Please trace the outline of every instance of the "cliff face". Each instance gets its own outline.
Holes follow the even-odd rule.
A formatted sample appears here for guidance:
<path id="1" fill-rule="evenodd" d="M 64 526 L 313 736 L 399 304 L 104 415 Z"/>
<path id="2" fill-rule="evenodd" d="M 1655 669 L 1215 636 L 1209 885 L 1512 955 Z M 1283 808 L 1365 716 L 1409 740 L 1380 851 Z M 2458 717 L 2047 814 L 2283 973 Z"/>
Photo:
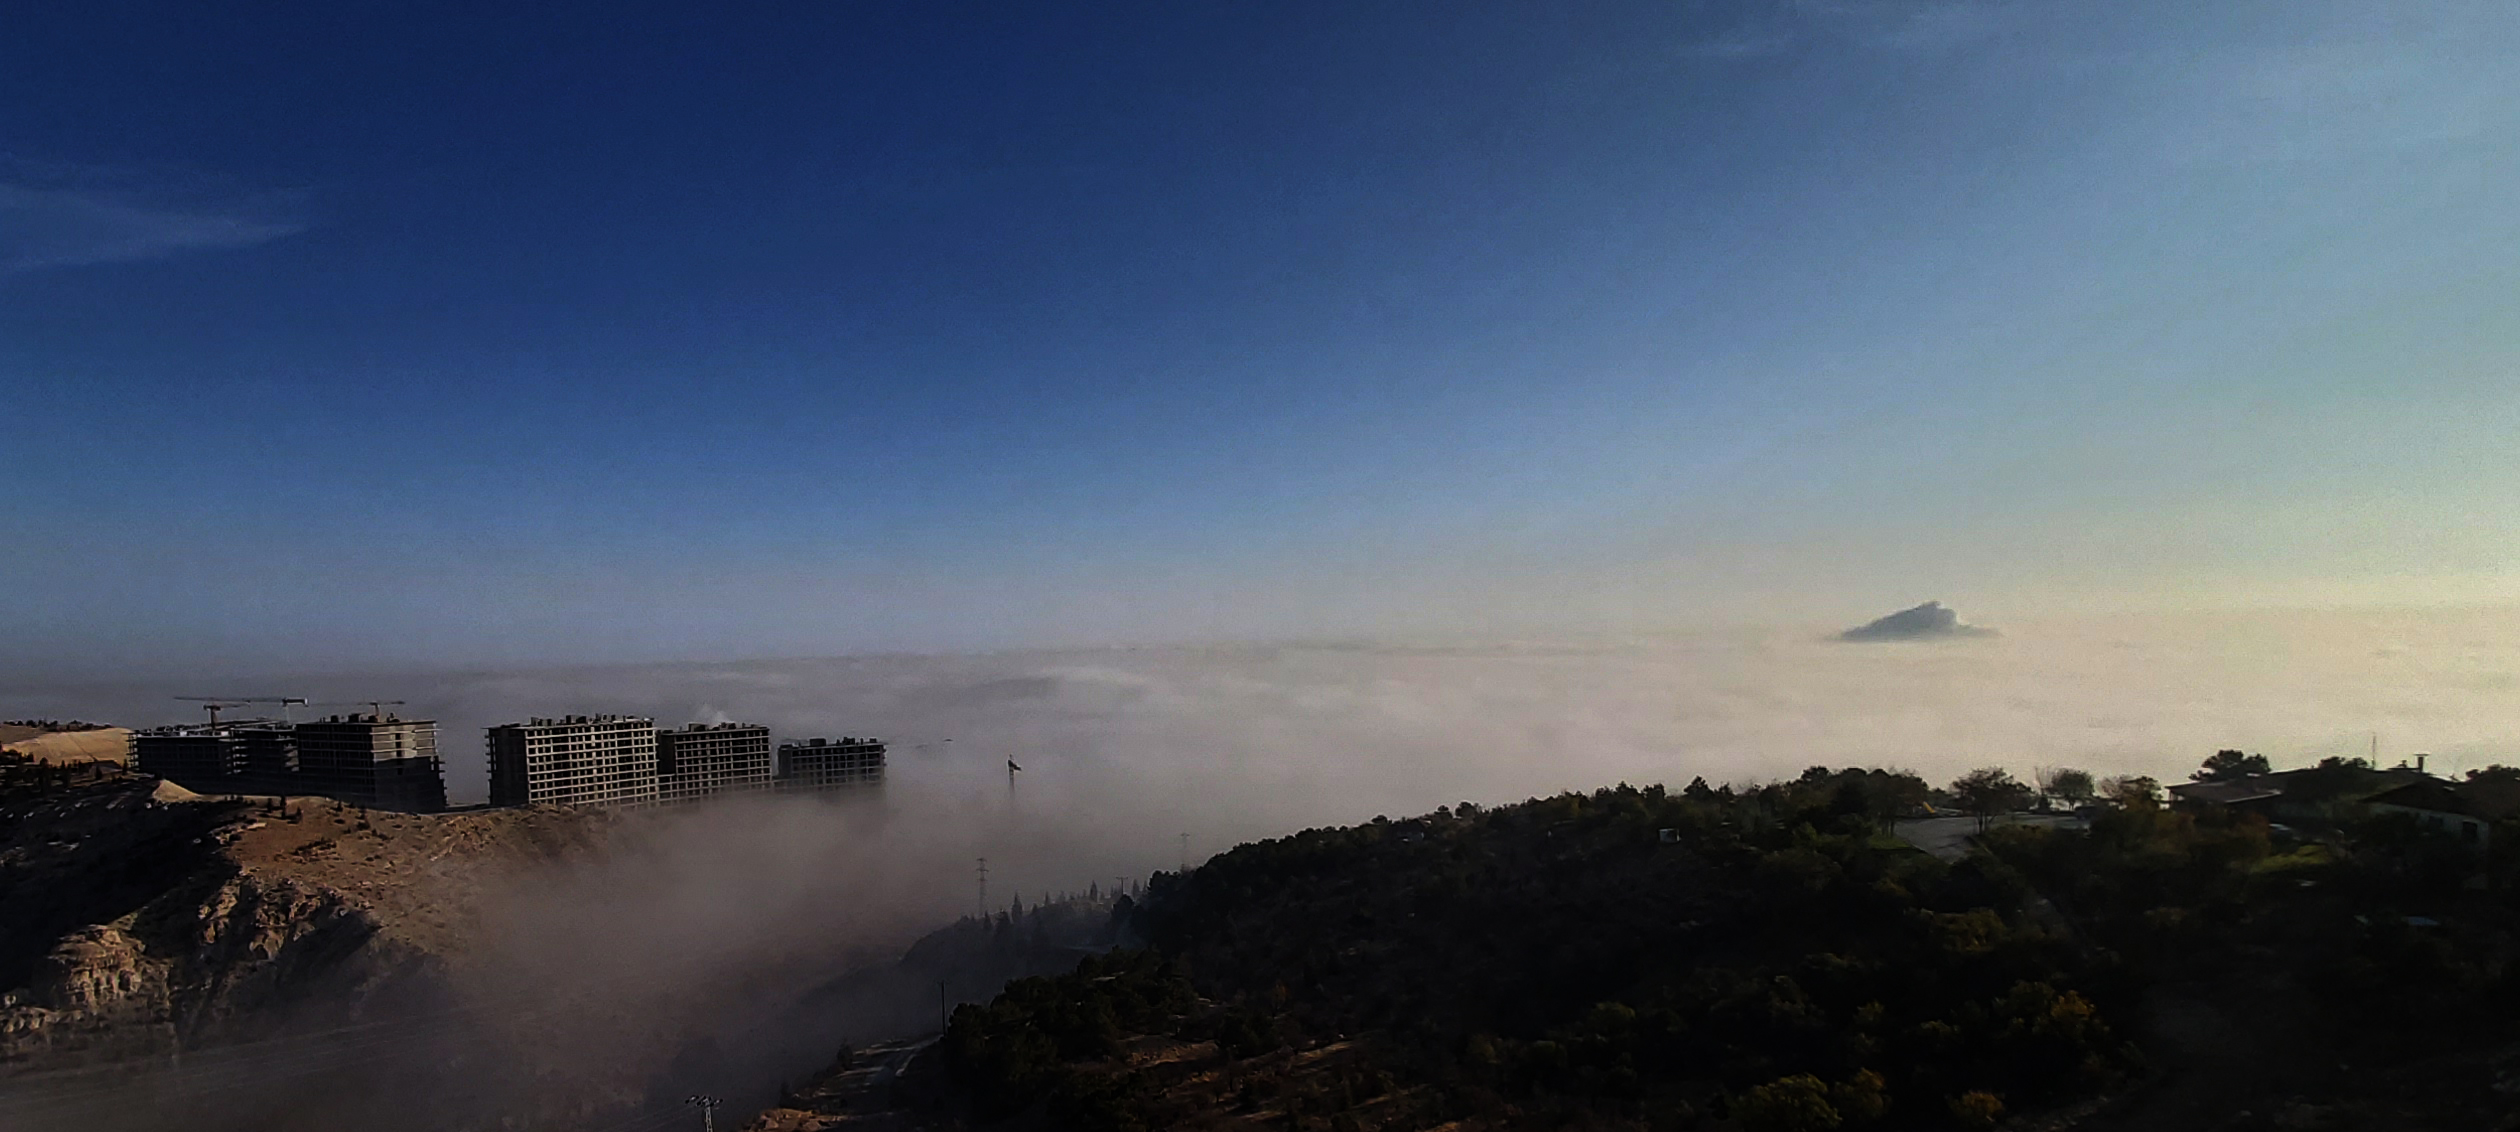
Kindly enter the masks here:
<path id="1" fill-rule="evenodd" d="M 286 880 L 269 881 L 231 867 L 199 884 L 181 886 L 108 923 L 76 927 L 33 963 L 24 986 L 0 1000 L 0 1064 L 48 1068 L 173 1053 L 183 1045 L 246 1039 L 276 1024 L 294 1003 L 362 997 L 397 977 L 426 977 L 430 957 L 401 946 L 368 947 L 378 934 L 375 917 L 331 890 Z"/>
<path id="2" fill-rule="evenodd" d="M 285 817 L 262 803 L 207 800 L 148 779 L 130 779 L 23 803 L 0 817 L 0 988 L 0 1071 L 2 1075 L 178 1055 L 185 1050 L 262 1038 L 285 1027 L 299 1008 L 319 1004 L 328 1022 L 355 1021 L 436 995 L 448 957 L 461 950 L 475 874 L 591 844 L 604 824 L 599 816 L 545 810 L 428 816 L 372 814 L 322 800 L 293 800 Z"/>

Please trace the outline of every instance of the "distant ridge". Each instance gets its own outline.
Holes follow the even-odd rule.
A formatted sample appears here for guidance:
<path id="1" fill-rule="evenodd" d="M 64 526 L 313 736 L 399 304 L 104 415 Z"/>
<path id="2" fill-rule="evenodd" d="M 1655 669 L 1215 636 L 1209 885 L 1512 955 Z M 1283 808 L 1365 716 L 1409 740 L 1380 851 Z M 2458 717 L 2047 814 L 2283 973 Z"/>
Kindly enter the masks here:
<path id="1" fill-rule="evenodd" d="M 1995 630 L 1961 622 L 1956 612 L 1937 601 L 1928 602 L 1887 615 L 1839 634 L 1839 640 L 1854 642 L 1890 641 L 1992 636 Z"/>

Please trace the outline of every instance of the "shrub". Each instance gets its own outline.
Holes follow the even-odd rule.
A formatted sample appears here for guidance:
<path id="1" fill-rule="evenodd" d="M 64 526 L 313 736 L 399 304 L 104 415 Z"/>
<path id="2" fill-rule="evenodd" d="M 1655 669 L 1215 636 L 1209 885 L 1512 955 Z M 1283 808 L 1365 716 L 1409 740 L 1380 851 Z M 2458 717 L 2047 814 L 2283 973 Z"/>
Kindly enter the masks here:
<path id="1" fill-rule="evenodd" d="M 1829 1089 L 1820 1079 L 1809 1074 L 1799 1074 L 1772 1081 L 1749 1090 L 1733 1105 L 1733 1114 L 1747 1132 L 1826 1132 L 1843 1124 L 1842 1114 L 1829 1101 Z"/>

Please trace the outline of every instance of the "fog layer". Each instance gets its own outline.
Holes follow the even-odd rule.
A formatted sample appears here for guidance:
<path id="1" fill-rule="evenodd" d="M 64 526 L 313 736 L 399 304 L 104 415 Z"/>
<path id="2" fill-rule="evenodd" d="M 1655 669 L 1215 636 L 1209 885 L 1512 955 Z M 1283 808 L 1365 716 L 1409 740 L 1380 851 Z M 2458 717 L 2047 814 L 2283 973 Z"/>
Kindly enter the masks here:
<path id="1" fill-rule="evenodd" d="M 938 858 L 988 857 L 999 891 L 1068 887 L 1174 865 L 1186 847 L 1193 856 L 1293 828 L 1628 781 L 1743 780 L 1789 774 L 1810 763 L 1897 764 L 1939 780 L 1975 765 L 2069 765 L 2179 777 L 2217 747 L 2244 746 L 2284 763 L 2366 750 L 2377 731 L 2384 756 L 2427 749 L 2442 769 L 2520 758 L 2507 704 L 2520 668 L 2520 610 L 2494 608 L 2405 612 L 2256 614 L 2041 622 L 2014 619 L 2006 634 L 1846 648 L 1809 629 L 1441 648 L 1360 645 L 1136 649 L 266 680 L 235 690 L 216 672 L 178 686 L 5 689 L 8 714 L 77 715 L 143 725 L 186 717 L 170 693 L 246 690 L 341 700 L 373 695 L 407 700 L 405 714 L 439 719 L 452 798 L 486 795 L 480 728 L 529 715 L 629 711 L 669 724 L 732 718 L 768 724 L 782 737 L 872 733 L 894 741 L 890 807 L 895 819 L 958 848 Z M 1024 766 L 1010 788 L 1005 761 Z"/>
<path id="2" fill-rule="evenodd" d="M 172 694 L 208 691 L 405 699 L 404 714 L 438 719 L 454 797 L 485 794 L 480 727 L 531 715 L 626 711 L 676 723 L 736 719 L 766 723 L 783 737 L 871 733 L 894 741 L 892 780 L 882 799 L 859 805 L 729 803 L 633 820 L 612 853 L 540 867 L 482 897 L 475 942 L 446 987 L 471 1018 L 445 1047 L 532 1071 L 546 1103 L 567 1079 L 592 1089 L 586 1113 L 677 1098 L 688 1088 L 745 1089 L 809 1067 L 834 1036 L 902 1026 L 899 1005 L 798 1016 L 794 1006 L 814 985 L 959 915 L 987 905 L 1133 878 L 1257 837 L 1469 800 L 1488 803 L 1618 782 L 1754 781 L 1819 763 L 1901 765 L 1942 781 L 1971 766 L 2072 766 L 2177 779 L 2217 747 L 2263 751 L 2280 766 L 2340 753 L 2431 751 L 2439 771 L 2520 760 L 2509 709 L 2520 666 L 2520 612 L 2506 609 L 2007 622 L 2007 633 L 1846 647 L 1824 628 L 1471 647 L 1344 646 L 1139 649 L 251 681 L 244 689 L 211 672 L 186 685 L 6 688 L 0 716 L 80 717 L 143 725 L 184 717 Z M 307 1121 L 327 1118 L 318 1097 L 270 1083 Z M 692 1049 L 774 1051 L 693 1061 Z"/>

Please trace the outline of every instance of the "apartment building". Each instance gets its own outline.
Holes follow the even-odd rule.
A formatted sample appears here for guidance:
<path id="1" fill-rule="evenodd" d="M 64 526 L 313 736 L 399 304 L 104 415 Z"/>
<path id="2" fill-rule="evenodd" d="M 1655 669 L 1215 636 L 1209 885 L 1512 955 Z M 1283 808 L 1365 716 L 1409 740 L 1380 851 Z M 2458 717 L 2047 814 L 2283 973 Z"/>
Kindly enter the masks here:
<path id="1" fill-rule="evenodd" d="M 765 726 L 737 723 L 706 725 L 694 723 L 678 730 L 664 730 L 657 732 L 658 798 L 667 804 L 697 801 L 723 795 L 768 790 L 772 787 L 774 766 L 770 730 Z"/>
<path id="2" fill-rule="evenodd" d="M 442 765 L 437 752 L 437 725 L 433 720 L 406 720 L 389 714 L 339 715 L 295 726 L 295 778 L 299 792 L 317 794 L 372 808 L 419 813 L 441 812 L 446 806 Z"/>
<path id="3" fill-rule="evenodd" d="M 779 745 L 777 790 L 789 793 L 810 793 L 879 788 L 885 779 L 886 746 L 878 739 L 846 736 L 836 741 L 819 738 Z"/>
<path id="4" fill-rule="evenodd" d="M 651 718 L 610 715 L 553 717 L 488 728 L 487 740 L 492 805 L 548 803 L 629 807 L 652 805 L 659 801 L 658 734 Z"/>

